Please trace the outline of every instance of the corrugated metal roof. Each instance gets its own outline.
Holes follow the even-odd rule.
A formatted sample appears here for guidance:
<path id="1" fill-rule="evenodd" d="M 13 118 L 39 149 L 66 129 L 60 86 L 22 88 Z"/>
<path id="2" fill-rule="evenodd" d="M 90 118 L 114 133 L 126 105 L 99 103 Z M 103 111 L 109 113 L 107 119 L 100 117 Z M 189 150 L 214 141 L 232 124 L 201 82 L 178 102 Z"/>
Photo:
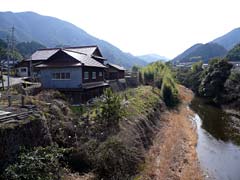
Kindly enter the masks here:
<path id="1" fill-rule="evenodd" d="M 125 70 L 123 71 L 127 70 L 123 67 L 122 66 L 110 63 L 107 64 L 119 70 Z"/>
<path id="2" fill-rule="evenodd" d="M 75 52 L 67 50 L 63 50 L 63 52 L 64 52 L 75 59 L 79 61 L 86 66 L 94 67 L 98 67 L 105 68 L 107 67 L 105 66 L 88 55 L 87 55 L 80 53 Z"/>

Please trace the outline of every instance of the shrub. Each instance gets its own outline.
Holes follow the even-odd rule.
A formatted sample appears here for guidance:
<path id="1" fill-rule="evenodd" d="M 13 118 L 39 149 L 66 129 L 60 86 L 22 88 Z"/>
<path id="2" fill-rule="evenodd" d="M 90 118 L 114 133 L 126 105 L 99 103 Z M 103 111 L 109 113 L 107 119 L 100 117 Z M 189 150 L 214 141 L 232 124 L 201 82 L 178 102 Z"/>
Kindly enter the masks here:
<path id="1" fill-rule="evenodd" d="M 26 150 L 23 150 L 21 154 L 20 154 L 16 163 L 11 165 L 7 167 L 3 175 L 3 178 L 9 180 L 59 180 L 61 176 L 62 170 L 62 169 L 59 162 L 60 158 L 62 158 L 65 150 L 55 147 L 50 146 L 45 148 L 41 147 L 37 147 L 32 151 L 27 152 Z"/>
<path id="2" fill-rule="evenodd" d="M 240 82 L 240 71 L 239 71 L 235 70 L 237 71 L 232 71 L 229 77 L 230 80 L 236 82 Z"/>
<path id="3" fill-rule="evenodd" d="M 112 137 L 107 140 L 103 143 L 101 144 L 97 150 L 96 163 L 96 168 L 99 175 L 107 179 L 130 179 L 130 176 L 134 175 L 136 172 L 138 163 L 141 161 L 141 157 L 139 152 L 137 148 L 133 147 L 129 147 L 115 137 Z"/>
<path id="4" fill-rule="evenodd" d="M 121 101 L 120 96 L 112 92 L 113 91 L 109 88 L 105 90 L 103 96 L 103 100 L 99 103 L 100 112 L 98 120 L 104 127 L 109 127 L 118 129 L 119 125 L 119 120 L 123 117 L 125 113 L 124 109 L 121 104 Z"/>
<path id="5" fill-rule="evenodd" d="M 172 79 L 166 76 L 165 75 L 161 89 L 161 95 L 163 99 L 163 100 L 168 107 L 174 107 L 178 102 L 178 92 L 176 88 L 175 84 Z"/>

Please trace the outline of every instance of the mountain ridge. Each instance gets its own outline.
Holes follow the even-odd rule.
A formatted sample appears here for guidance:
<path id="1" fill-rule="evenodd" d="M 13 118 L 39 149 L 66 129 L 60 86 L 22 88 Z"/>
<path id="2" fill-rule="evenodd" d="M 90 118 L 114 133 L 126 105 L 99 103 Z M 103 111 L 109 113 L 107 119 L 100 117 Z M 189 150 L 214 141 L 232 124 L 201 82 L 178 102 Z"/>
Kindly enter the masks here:
<path id="1" fill-rule="evenodd" d="M 216 43 L 221 45 L 228 50 L 231 50 L 236 45 L 240 43 L 240 27 L 238 28 L 236 28 L 225 34 L 224 35 L 217 38 L 210 42 Z"/>
<path id="2" fill-rule="evenodd" d="M 211 59 L 217 57 L 223 57 L 227 54 L 227 50 L 222 46 L 216 43 L 214 43 L 210 42 L 212 43 L 200 44 L 196 44 L 189 48 L 172 60 L 173 63 L 192 62 L 202 61 L 206 63 Z"/>
<path id="3" fill-rule="evenodd" d="M 42 15 L 31 11 L 14 13 L 9 11 L 7 12 L 0 12 L 0 38 L 6 38 L 6 29 L 8 29 L 14 25 L 15 29 L 15 37 L 18 42 L 28 42 L 35 41 L 48 47 L 54 47 L 60 44 L 67 46 L 76 46 L 93 45 L 97 45 L 100 49 L 102 53 L 110 62 L 124 66 L 126 68 L 130 68 L 134 65 L 138 65 L 143 66 L 147 64 L 146 62 L 141 59 L 136 57 L 129 53 L 125 53 L 115 46 L 104 40 L 99 39 L 89 34 L 85 31 L 79 27 L 69 22 L 54 17 Z"/>
<path id="4" fill-rule="evenodd" d="M 147 63 L 151 63 L 156 61 L 160 61 L 158 60 L 163 61 L 168 61 L 169 59 L 164 56 L 159 55 L 154 53 L 149 53 L 151 54 L 146 54 L 138 56 L 137 57 L 147 62 Z"/>

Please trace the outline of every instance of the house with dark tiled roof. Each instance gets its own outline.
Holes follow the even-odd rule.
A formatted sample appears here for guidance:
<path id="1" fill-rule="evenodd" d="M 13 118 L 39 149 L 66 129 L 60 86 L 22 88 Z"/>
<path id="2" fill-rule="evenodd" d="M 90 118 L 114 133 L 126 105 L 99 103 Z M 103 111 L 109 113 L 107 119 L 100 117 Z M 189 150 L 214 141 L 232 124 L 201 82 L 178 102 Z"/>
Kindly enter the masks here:
<path id="1" fill-rule="evenodd" d="M 125 75 L 125 73 L 126 69 L 123 67 L 119 65 L 111 63 L 108 63 L 106 64 L 107 68 L 105 71 L 105 75 L 107 80 L 113 80 L 124 79 Z"/>
<path id="2" fill-rule="evenodd" d="M 26 71 L 32 69 L 35 74 L 39 79 L 42 85 L 42 88 L 49 89 L 54 89 L 66 92 L 84 92 L 88 94 L 87 96 L 91 97 L 99 95 L 103 90 L 104 88 L 110 86 L 105 81 L 105 70 L 107 67 L 103 64 L 106 60 L 102 55 L 98 47 L 96 46 L 83 46 L 79 47 L 56 48 L 48 49 L 41 49 L 37 51 L 32 55 L 30 59 L 24 61 L 19 65 L 18 69 L 26 67 Z M 33 66 L 30 68 L 31 64 Z"/>

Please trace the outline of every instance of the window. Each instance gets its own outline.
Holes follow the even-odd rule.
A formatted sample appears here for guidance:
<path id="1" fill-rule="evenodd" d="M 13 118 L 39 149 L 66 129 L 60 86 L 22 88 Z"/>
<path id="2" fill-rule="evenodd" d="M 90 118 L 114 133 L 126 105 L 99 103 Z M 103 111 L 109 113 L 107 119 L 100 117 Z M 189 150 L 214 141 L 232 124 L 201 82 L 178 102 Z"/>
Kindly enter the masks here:
<path id="1" fill-rule="evenodd" d="M 65 73 L 61 73 L 61 79 L 65 79 Z"/>
<path id="2" fill-rule="evenodd" d="M 62 72 L 60 73 L 52 73 L 52 79 L 57 80 L 70 80 L 70 73 L 68 72 Z"/>
<path id="3" fill-rule="evenodd" d="M 84 78 L 85 80 L 89 79 L 89 72 L 84 72 Z"/>
<path id="4" fill-rule="evenodd" d="M 65 72 L 65 77 L 66 79 L 70 79 L 70 73 L 68 71 L 66 74 Z"/>
<path id="5" fill-rule="evenodd" d="M 27 72 L 27 69 L 25 68 L 21 68 L 20 71 L 23 72 Z"/>
<path id="6" fill-rule="evenodd" d="M 92 79 L 96 79 L 96 72 L 92 72 Z"/>
<path id="7" fill-rule="evenodd" d="M 102 77 L 103 75 L 103 73 L 101 72 L 99 72 L 99 76 Z"/>

